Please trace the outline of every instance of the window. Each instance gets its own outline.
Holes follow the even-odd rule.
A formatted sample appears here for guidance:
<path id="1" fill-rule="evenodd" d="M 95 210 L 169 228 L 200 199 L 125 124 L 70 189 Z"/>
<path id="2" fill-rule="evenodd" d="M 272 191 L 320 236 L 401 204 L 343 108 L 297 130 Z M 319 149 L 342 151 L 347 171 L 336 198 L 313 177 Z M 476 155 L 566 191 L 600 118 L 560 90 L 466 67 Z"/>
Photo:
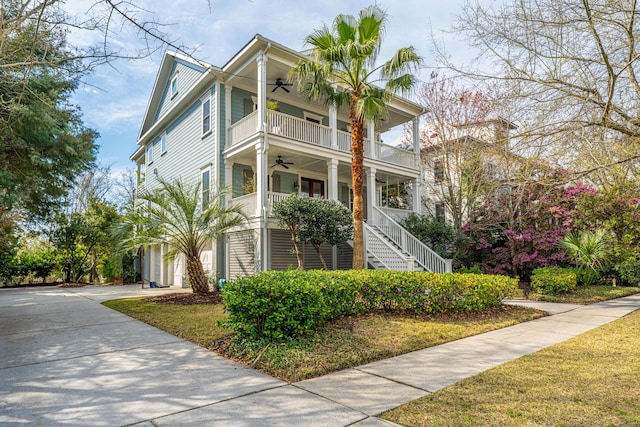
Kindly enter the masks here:
<path id="1" fill-rule="evenodd" d="M 318 124 L 322 124 L 323 116 L 318 115 L 304 111 L 303 114 L 306 121 Z"/>
<path id="2" fill-rule="evenodd" d="M 301 178 L 301 193 L 302 195 L 314 198 L 324 198 L 324 181 L 307 178 Z"/>
<path id="3" fill-rule="evenodd" d="M 434 181 L 436 182 L 440 182 L 444 180 L 444 167 L 441 161 L 437 160 L 434 163 Z"/>
<path id="4" fill-rule="evenodd" d="M 171 92 L 171 96 L 172 98 L 176 96 L 178 92 L 178 80 L 177 75 L 171 79 L 170 88 Z"/>
<path id="5" fill-rule="evenodd" d="M 445 203 L 441 202 L 439 202 L 435 204 L 435 217 L 436 221 L 443 222 L 445 222 Z"/>
<path id="6" fill-rule="evenodd" d="M 167 150 L 167 137 L 166 133 L 163 133 L 161 136 L 161 153 L 164 154 Z"/>
<path id="7" fill-rule="evenodd" d="M 146 148 L 146 156 L 147 164 L 151 164 L 153 161 L 153 144 L 149 144 Z"/>
<path id="8" fill-rule="evenodd" d="M 210 96 L 203 101 L 202 106 L 202 135 L 205 135 L 211 132 L 211 101 Z"/>
<path id="9" fill-rule="evenodd" d="M 206 170 L 202 171 L 202 181 L 201 185 L 202 195 L 202 205 L 204 209 L 208 206 L 210 199 L 210 170 Z"/>

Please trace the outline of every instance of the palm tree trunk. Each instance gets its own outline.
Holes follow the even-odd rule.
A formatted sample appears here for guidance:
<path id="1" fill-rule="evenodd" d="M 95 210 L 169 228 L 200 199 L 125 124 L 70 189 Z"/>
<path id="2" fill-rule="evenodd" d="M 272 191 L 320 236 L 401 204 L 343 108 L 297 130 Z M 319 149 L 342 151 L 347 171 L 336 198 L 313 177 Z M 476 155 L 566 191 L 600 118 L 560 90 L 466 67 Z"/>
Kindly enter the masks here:
<path id="1" fill-rule="evenodd" d="M 197 294 L 205 294 L 210 292 L 209 287 L 207 280 L 200 258 L 196 256 L 187 256 L 187 273 L 193 292 Z"/>
<path id="2" fill-rule="evenodd" d="M 353 196 L 353 217 L 354 223 L 353 254 L 352 269 L 365 269 L 364 254 L 363 217 L 364 206 L 363 197 L 363 180 L 364 176 L 363 169 L 364 148 L 363 141 L 364 125 L 363 118 L 356 113 L 356 104 L 359 98 L 355 95 L 352 95 L 350 105 L 350 118 L 352 130 L 351 146 L 352 160 L 351 164 Z"/>

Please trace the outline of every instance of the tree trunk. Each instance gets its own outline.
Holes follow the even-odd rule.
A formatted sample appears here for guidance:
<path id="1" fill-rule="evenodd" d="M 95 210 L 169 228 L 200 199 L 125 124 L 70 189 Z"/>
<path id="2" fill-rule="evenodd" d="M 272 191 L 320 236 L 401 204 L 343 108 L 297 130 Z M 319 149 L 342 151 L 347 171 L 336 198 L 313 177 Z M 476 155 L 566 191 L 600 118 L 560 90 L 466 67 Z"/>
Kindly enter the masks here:
<path id="1" fill-rule="evenodd" d="M 304 264 L 300 247 L 298 240 L 297 242 L 297 237 L 295 232 L 294 229 L 290 229 L 292 236 L 292 240 L 296 254 L 298 265 L 298 270 L 304 270 Z"/>
<path id="2" fill-rule="evenodd" d="M 351 141 L 352 164 L 351 162 L 353 197 L 353 215 L 354 225 L 353 248 L 353 256 L 352 269 L 365 269 L 364 251 L 363 220 L 364 203 L 363 198 L 363 162 L 364 152 L 363 139 L 364 119 L 356 113 L 356 104 L 359 98 L 355 95 L 352 95 L 350 105 L 350 118 L 352 130 Z"/>
<path id="3" fill-rule="evenodd" d="M 324 258 L 322 254 L 321 255 L 320 245 L 314 245 L 314 247 L 317 253 L 325 271 L 328 271 L 328 269 Z"/>
<path id="4" fill-rule="evenodd" d="M 200 258 L 196 256 L 187 256 L 187 273 L 193 292 L 199 294 L 205 294 L 210 292 L 209 286 L 207 280 Z"/>

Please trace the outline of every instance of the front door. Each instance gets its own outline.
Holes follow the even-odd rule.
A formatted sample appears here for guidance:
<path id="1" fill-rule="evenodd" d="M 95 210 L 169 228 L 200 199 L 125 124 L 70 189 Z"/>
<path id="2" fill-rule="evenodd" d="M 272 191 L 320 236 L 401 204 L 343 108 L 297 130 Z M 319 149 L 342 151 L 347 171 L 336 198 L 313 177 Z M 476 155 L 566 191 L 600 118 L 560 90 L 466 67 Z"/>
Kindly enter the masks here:
<path id="1" fill-rule="evenodd" d="M 301 194 L 309 197 L 316 198 L 324 198 L 325 195 L 324 190 L 324 181 L 301 177 Z"/>

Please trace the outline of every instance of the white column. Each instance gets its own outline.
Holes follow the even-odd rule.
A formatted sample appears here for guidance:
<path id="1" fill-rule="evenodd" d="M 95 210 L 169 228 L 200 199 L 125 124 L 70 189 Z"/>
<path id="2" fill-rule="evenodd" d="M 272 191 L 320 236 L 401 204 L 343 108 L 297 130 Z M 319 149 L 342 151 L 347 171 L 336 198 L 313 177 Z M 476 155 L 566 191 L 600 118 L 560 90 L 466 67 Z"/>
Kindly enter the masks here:
<path id="1" fill-rule="evenodd" d="M 331 146 L 333 150 L 338 150 L 338 144 L 337 137 L 338 139 L 337 118 L 337 110 L 334 104 L 329 105 L 329 126 L 331 129 Z"/>
<path id="2" fill-rule="evenodd" d="M 371 159 L 378 159 L 379 154 L 376 150 L 375 135 L 375 124 L 373 120 L 370 120 L 368 124 L 368 135 L 370 147 L 370 151 L 369 151 Z"/>
<path id="3" fill-rule="evenodd" d="M 229 189 L 230 193 L 225 196 L 225 201 L 226 206 L 230 206 L 231 199 L 233 198 L 232 189 L 232 184 L 233 176 L 232 172 L 233 164 L 229 159 L 225 159 L 223 175 L 224 181 L 224 186 Z"/>
<path id="4" fill-rule="evenodd" d="M 413 127 L 412 131 L 413 137 L 414 152 L 418 158 L 419 161 L 420 153 L 420 127 L 419 123 L 420 121 L 420 117 L 418 116 L 413 119 Z"/>
<path id="5" fill-rule="evenodd" d="M 258 103 L 257 107 L 258 121 L 258 131 L 264 130 L 263 125 L 266 121 L 266 95 L 267 91 L 266 70 L 267 57 L 262 52 L 256 60 L 257 64 L 257 95 Z"/>
<path id="6" fill-rule="evenodd" d="M 376 189 L 376 179 L 375 181 L 376 173 L 376 169 L 371 167 L 372 168 L 368 168 L 367 175 L 367 219 L 371 219 L 373 212 L 373 206 L 375 205 Z"/>
<path id="7" fill-rule="evenodd" d="M 419 215 L 421 214 L 422 201 L 421 198 L 422 194 L 421 183 L 421 178 L 417 178 L 412 181 L 413 193 L 413 204 L 412 208 L 415 213 Z"/>
<path id="8" fill-rule="evenodd" d="M 327 161 L 328 173 L 328 199 L 333 200 L 338 200 L 338 167 L 339 161 L 336 159 L 331 159 Z"/>
<path id="9" fill-rule="evenodd" d="M 225 144 L 225 148 L 230 146 L 233 141 L 230 140 L 230 135 L 231 135 L 230 131 L 231 125 L 231 105 L 232 91 L 233 87 L 225 83 L 225 115 L 224 120 L 226 132 Z M 225 182 L 225 185 L 229 185 L 229 183 Z"/>
<path id="10" fill-rule="evenodd" d="M 266 161 L 267 155 L 264 149 L 265 140 L 256 145 L 256 171 L 255 175 L 256 185 L 256 215 L 259 219 L 259 241 L 258 245 L 259 251 L 260 269 L 265 272 L 268 268 L 268 259 L 267 255 L 269 251 L 266 226 L 268 218 L 267 179 L 267 165 Z"/>

